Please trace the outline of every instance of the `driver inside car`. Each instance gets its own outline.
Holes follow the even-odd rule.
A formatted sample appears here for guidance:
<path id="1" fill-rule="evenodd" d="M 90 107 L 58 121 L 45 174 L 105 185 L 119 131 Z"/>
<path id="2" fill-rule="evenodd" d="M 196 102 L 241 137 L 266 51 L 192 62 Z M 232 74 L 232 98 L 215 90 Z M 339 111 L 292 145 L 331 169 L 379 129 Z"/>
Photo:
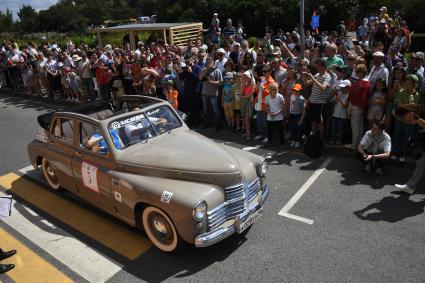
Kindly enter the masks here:
<path id="1" fill-rule="evenodd" d="M 135 138 L 133 137 L 139 137 L 144 140 L 152 137 L 153 135 L 150 125 L 147 120 L 144 119 L 137 123 L 126 125 L 124 126 L 125 132 L 130 141 L 131 140 Z M 163 118 L 148 117 L 150 123 L 158 127 L 161 133 L 165 131 L 168 123 L 167 119 Z M 131 111 L 136 111 L 141 109 L 137 107 L 135 107 L 131 109 Z"/>

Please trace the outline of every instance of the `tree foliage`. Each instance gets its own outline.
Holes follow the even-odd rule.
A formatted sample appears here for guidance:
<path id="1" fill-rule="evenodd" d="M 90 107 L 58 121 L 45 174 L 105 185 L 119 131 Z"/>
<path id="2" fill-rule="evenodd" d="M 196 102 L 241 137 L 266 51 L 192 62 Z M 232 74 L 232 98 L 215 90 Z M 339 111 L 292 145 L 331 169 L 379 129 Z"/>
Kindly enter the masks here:
<path id="1" fill-rule="evenodd" d="M 19 22 L 18 24 L 19 30 L 30 32 L 35 32 L 39 30 L 39 16 L 37 12 L 29 5 L 23 5 L 19 12 L 18 11 Z"/>
<path id="2" fill-rule="evenodd" d="M 159 22 L 203 21 L 205 27 L 209 26 L 213 12 L 218 13 L 223 26 L 227 18 L 232 18 L 235 26 L 240 19 L 249 33 L 255 35 L 263 34 L 265 25 L 275 28 L 279 27 L 289 31 L 299 23 L 299 0 L 199 0 L 195 1 L 179 0 L 59 0 L 59 2 L 45 10 L 37 12 L 29 5 L 23 5 L 18 14 L 19 18 L 18 22 L 13 22 L 12 13 L 8 10 L 0 12 L 0 31 L 14 31 L 29 32 L 38 31 L 81 32 L 85 30 L 88 25 L 100 25 L 106 20 L 126 19 L 156 14 Z M 318 0 L 316 1 L 305 1 L 305 21 L 307 25 L 314 10 L 321 15 L 321 29 L 334 30 L 339 21 L 355 19 L 359 21 L 365 16 L 378 13 L 378 9 L 383 6 L 387 6 L 391 15 L 398 9 L 413 29 L 425 31 L 425 22 L 423 16 L 425 12 L 425 0 L 405 0 L 401 1 L 385 0 Z"/>
<path id="3" fill-rule="evenodd" d="M 6 11 L 0 11 L 0 31 L 3 32 L 13 31 L 14 29 L 14 25 L 12 12 L 8 9 L 4 10 Z"/>

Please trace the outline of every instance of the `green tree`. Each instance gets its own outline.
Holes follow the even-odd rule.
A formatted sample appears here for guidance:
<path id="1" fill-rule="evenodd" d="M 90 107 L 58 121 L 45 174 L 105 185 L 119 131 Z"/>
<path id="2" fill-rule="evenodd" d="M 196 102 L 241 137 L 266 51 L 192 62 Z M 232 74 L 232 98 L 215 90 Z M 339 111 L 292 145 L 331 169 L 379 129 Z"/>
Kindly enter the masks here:
<path id="1" fill-rule="evenodd" d="M 93 24 L 98 25 L 102 24 L 105 20 L 111 19 L 111 13 L 113 1 L 111 0 L 89 0 L 91 1 L 84 0 L 78 0 L 74 2 L 76 3 L 76 7 L 79 12 L 86 20 L 89 25 Z"/>
<path id="2" fill-rule="evenodd" d="M 13 16 L 11 11 L 8 8 L 4 11 L 0 11 L 0 31 L 3 32 L 10 32 L 14 31 L 15 26 L 14 25 Z"/>
<path id="3" fill-rule="evenodd" d="M 25 32 L 35 32 L 39 30 L 39 16 L 32 6 L 28 5 L 23 5 L 19 11 L 18 10 L 19 23 L 19 27 L 20 31 Z"/>
<path id="4" fill-rule="evenodd" d="M 56 4 L 50 7 L 46 10 L 39 11 L 40 30 L 43 31 L 72 32 L 76 33 L 85 31 L 87 24 L 87 20 L 78 10 L 77 5 L 74 1 L 70 0 L 61 0 Z"/>

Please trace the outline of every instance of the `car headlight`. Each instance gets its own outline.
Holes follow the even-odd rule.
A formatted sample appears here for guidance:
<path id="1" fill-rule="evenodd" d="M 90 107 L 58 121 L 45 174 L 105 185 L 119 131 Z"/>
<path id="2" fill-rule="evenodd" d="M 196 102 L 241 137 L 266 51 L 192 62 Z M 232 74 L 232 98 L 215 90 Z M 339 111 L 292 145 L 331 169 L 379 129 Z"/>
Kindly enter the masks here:
<path id="1" fill-rule="evenodd" d="M 263 177 L 267 174 L 268 169 L 268 165 L 266 160 L 263 160 L 259 168 L 259 174 L 262 178 Z"/>
<path id="2" fill-rule="evenodd" d="M 207 205 L 205 201 L 201 201 L 197 203 L 193 210 L 193 217 L 195 221 L 199 221 L 203 220 L 206 214 L 207 210 Z"/>

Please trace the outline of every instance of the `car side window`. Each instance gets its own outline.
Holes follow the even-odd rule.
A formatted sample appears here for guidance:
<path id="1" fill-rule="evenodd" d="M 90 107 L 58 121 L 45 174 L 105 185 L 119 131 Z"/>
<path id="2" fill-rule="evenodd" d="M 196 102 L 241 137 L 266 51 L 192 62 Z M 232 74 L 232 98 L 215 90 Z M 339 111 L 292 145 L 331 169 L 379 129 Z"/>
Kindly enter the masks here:
<path id="1" fill-rule="evenodd" d="M 62 140 L 68 142 L 72 143 L 74 139 L 73 138 L 73 133 L 74 125 L 73 120 L 69 119 L 61 118 L 55 120 L 53 129 L 53 133 L 52 133 L 54 137 Z"/>
<path id="2" fill-rule="evenodd" d="M 108 153 L 109 149 L 107 144 L 101 131 L 95 126 L 89 123 L 83 122 L 82 122 L 80 126 L 80 145 L 81 147 L 93 152 L 105 155 Z"/>

